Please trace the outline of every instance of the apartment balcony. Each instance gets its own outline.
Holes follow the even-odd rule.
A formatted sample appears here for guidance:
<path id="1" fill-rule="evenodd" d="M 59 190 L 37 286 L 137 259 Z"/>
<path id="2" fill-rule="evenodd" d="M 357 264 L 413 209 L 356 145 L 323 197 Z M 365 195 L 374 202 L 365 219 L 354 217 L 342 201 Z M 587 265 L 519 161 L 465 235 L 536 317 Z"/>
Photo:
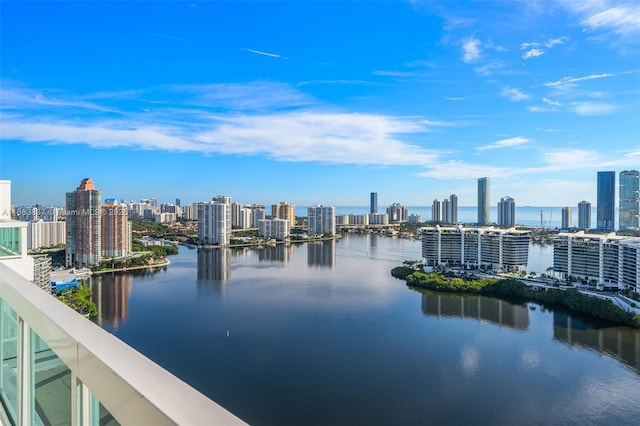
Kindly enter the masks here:
<path id="1" fill-rule="evenodd" d="M 209 425 L 244 424 L 241 420 L 141 354 L 63 304 L 4 264 L 0 263 L 0 414 L 0 423 L 6 425 L 47 425 L 51 424 L 80 425 L 162 425 L 169 424 L 192 425 Z"/>

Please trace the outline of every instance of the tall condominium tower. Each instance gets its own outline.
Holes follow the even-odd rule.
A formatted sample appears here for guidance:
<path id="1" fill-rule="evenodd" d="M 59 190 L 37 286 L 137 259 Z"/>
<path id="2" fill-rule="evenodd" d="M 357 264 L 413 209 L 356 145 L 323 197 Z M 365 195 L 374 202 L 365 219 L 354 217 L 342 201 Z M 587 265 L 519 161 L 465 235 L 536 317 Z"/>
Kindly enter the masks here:
<path id="1" fill-rule="evenodd" d="M 437 222 L 443 221 L 443 205 L 442 201 L 435 199 L 432 204 L 432 209 L 431 220 L 434 221 L 439 221 Z"/>
<path id="2" fill-rule="evenodd" d="M 444 212 L 444 219 L 446 223 L 453 224 L 458 224 L 458 200 L 456 194 L 451 194 L 449 198 L 447 207 Z"/>
<path id="3" fill-rule="evenodd" d="M 478 193 L 477 191 L 478 199 L 477 205 L 478 211 L 478 224 L 485 225 L 490 223 L 490 178 L 486 177 L 478 178 Z"/>
<path id="4" fill-rule="evenodd" d="M 597 230 L 601 232 L 613 232 L 614 230 L 615 193 L 615 171 L 602 171 L 597 173 Z"/>
<path id="5" fill-rule="evenodd" d="M 108 258 L 121 257 L 128 255 L 131 250 L 131 244 L 132 231 L 130 222 L 128 220 L 128 213 L 126 204 L 118 204 L 117 199 L 106 199 L 102 206 L 101 215 L 101 255 Z"/>
<path id="6" fill-rule="evenodd" d="M 589 230 L 591 227 L 591 203 L 586 201 L 581 201 L 578 205 L 578 228 L 584 230 Z"/>
<path id="7" fill-rule="evenodd" d="M 226 196 L 216 196 L 210 203 L 198 203 L 198 239 L 205 244 L 222 245 L 226 245 L 230 243 L 231 229 L 231 198 Z"/>
<path id="8" fill-rule="evenodd" d="M 395 203 L 387 208 L 387 212 L 389 220 L 389 223 L 399 223 L 406 222 L 408 218 L 408 209 L 399 203 Z"/>
<path id="9" fill-rule="evenodd" d="M 93 180 L 85 177 L 81 182 L 78 188 L 73 192 L 66 193 L 67 244 L 66 253 L 66 266 L 72 266 L 81 264 L 86 265 L 98 264 L 101 259 L 102 240 L 101 235 L 101 191 L 95 188 Z"/>
<path id="10" fill-rule="evenodd" d="M 308 207 L 308 226 L 307 230 L 309 235 L 320 234 L 326 234 L 335 235 L 335 208 L 331 206 L 316 205 L 312 207 Z"/>
<path id="11" fill-rule="evenodd" d="M 515 200 L 509 196 L 504 196 L 497 205 L 498 225 L 499 226 L 511 227 L 515 226 Z"/>
<path id="12" fill-rule="evenodd" d="M 376 213 L 378 212 L 377 195 L 378 195 L 377 192 L 371 192 L 370 195 L 370 213 Z"/>
<path id="13" fill-rule="evenodd" d="M 636 230 L 640 229 L 639 219 L 640 211 L 640 172 L 636 170 L 620 171 L 619 178 L 619 228 L 621 231 Z"/>
<path id="14" fill-rule="evenodd" d="M 563 208 L 562 209 L 562 221 L 561 228 L 564 229 L 568 229 L 572 227 L 572 208 L 570 207 L 565 207 Z"/>
<path id="15" fill-rule="evenodd" d="M 278 218 L 288 220 L 290 224 L 291 230 L 295 225 L 295 205 L 283 201 L 278 204 L 272 204 L 272 219 Z"/>

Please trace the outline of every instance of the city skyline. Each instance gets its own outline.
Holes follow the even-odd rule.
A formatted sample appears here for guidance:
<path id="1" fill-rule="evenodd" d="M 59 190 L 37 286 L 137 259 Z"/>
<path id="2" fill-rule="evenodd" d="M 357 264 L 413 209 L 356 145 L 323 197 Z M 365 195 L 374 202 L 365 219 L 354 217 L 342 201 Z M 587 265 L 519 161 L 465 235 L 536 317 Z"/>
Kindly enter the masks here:
<path id="1" fill-rule="evenodd" d="M 367 195 L 377 191 L 379 204 L 429 205 L 433 199 L 456 193 L 460 206 L 474 206 L 479 176 L 491 178 L 491 207 L 509 193 L 523 206 L 576 206 L 581 199 L 596 203 L 595 170 L 635 170 L 640 160 L 638 133 L 640 70 L 640 6 L 633 2 L 432 2 L 111 2 L 2 2 L 1 9 L 1 178 L 14 182 L 14 205 L 64 204 L 64 191 L 88 175 L 100 183 L 104 196 L 138 200 L 152 194 L 163 200 L 204 201 L 219 193 L 230 193 L 236 200 L 267 205 L 283 199 L 297 205 L 368 205 Z"/>

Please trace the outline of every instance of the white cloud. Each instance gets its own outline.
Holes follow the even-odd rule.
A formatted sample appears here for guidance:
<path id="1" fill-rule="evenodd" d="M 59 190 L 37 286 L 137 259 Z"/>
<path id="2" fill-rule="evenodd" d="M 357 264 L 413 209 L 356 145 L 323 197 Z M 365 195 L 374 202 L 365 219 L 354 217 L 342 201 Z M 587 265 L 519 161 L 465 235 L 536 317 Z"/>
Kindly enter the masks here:
<path id="1" fill-rule="evenodd" d="M 592 4 L 593 8 L 587 12 L 587 16 L 583 19 L 582 23 L 592 30 L 601 30 L 610 31 L 625 36 L 630 36 L 640 33 L 640 4 L 635 3 L 621 4 L 609 8 L 607 3 L 596 2 Z M 605 9 L 597 10 L 601 7 L 606 7 Z"/>
<path id="2" fill-rule="evenodd" d="M 595 115 L 608 115 L 614 112 L 620 108 L 616 105 L 587 101 L 585 102 L 573 102 L 571 105 L 571 110 L 580 115 L 584 115 L 588 116 Z"/>
<path id="3" fill-rule="evenodd" d="M 551 48 L 555 46 L 555 45 L 564 44 L 567 39 L 568 41 L 568 38 L 566 37 L 558 37 L 560 38 L 550 39 L 548 41 L 544 43 L 546 47 Z"/>
<path id="4" fill-rule="evenodd" d="M 477 147 L 476 150 L 480 151 L 497 149 L 502 148 L 511 147 L 525 144 L 529 142 L 529 139 L 522 137 L 516 137 L 497 141 L 488 145 Z"/>
<path id="5" fill-rule="evenodd" d="M 481 55 L 481 41 L 472 37 L 470 37 L 462 40 L 463 57 L 462 60 L 466 63 L 470 63 L 475 62 L 480 59 Z"/>
<path id="6" fill-rule="evenodd" d="M 534 48 L 540 46 L 540 43 L 536 42 L 523 42 L 522 44 L 521 42 L 520 50 L 526 50 L 532 48 Z"/>
<path id="7" fill-rule="evenodd" d="M 489 63 L 479 67 L 475 68 L 475 71 L 479 74 L 485 76 L 496 74 L 502 74 L 506 73 L 505 68 L 505 63 L 498 61 L 493 61 Z"/>
<path id="8" fill-rule="evenodd" d="M 286 57 L 279 54 L 271 53 L 252 49 L 248 48 L 241 49 L 254 54 L 265 56 L 282 59 L 290 59 Z"/>
<path id="9" fill-rule="evenodd" d="M 577 82 L 597 79 L 611 77 L 624 74 L 626 73 L 611 74 L 609 73 L 604 73 L 602 74 L 594 74 L 581 77 L 563 77 L 562 79 L 552 82 L 545 83 L 544 86 L 558 88 L 563 88 Z"/>
<path id="10" fill-rule="evenodd" d="M 515 88 L 510 88 L 506 87 L 501 90 L 500 95 L 500 96 L 508 99 L 513 102 L 517 102 L 528 99 L 529 97 L 528 95 L 524 93 L 519 89 Z"/>
<path id="11" fill-rule="evenodd" d="M 542 100 L 545 103 L 552 106 L 556 106 L 558 107 L 562 105 L 559 102 L 555 101 L 554 101 L 545 97 L 543 97 Z"/>
<path id="12" fill-rule="evenodd" d="M 528 59 L 538 57 L 544 54 L 545 53 L 544 51 L 539 49 L 533 48 L 523 53 L 522 58 L 524 59 Z"/>

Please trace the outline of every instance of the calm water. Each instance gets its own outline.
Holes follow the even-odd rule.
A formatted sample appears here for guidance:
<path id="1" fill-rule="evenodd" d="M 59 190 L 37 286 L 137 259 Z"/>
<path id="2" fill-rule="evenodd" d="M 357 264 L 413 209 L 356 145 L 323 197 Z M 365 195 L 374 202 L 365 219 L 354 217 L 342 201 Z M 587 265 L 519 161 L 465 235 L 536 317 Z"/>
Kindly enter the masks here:
<path id="1" fill-rule="evenodd" d="M 637 424 L 640 409 L 640 332 L 613 326 L 561 311 L 552 312 L 534 304 L 518 304 L 491 298 L 439 294 L 411 290 L 388 273 L 403 260 L 420 258 L 420 242 L 369 235 L 350 235 L 337 242 L 241 250 L 191 250 L 181 247 L 169 267 L 155 273 L 106 276 L 93 280 L 94 295 L 101 309 L 102 326 L 246 421 L 256 425 L 529 424 Z"/>

